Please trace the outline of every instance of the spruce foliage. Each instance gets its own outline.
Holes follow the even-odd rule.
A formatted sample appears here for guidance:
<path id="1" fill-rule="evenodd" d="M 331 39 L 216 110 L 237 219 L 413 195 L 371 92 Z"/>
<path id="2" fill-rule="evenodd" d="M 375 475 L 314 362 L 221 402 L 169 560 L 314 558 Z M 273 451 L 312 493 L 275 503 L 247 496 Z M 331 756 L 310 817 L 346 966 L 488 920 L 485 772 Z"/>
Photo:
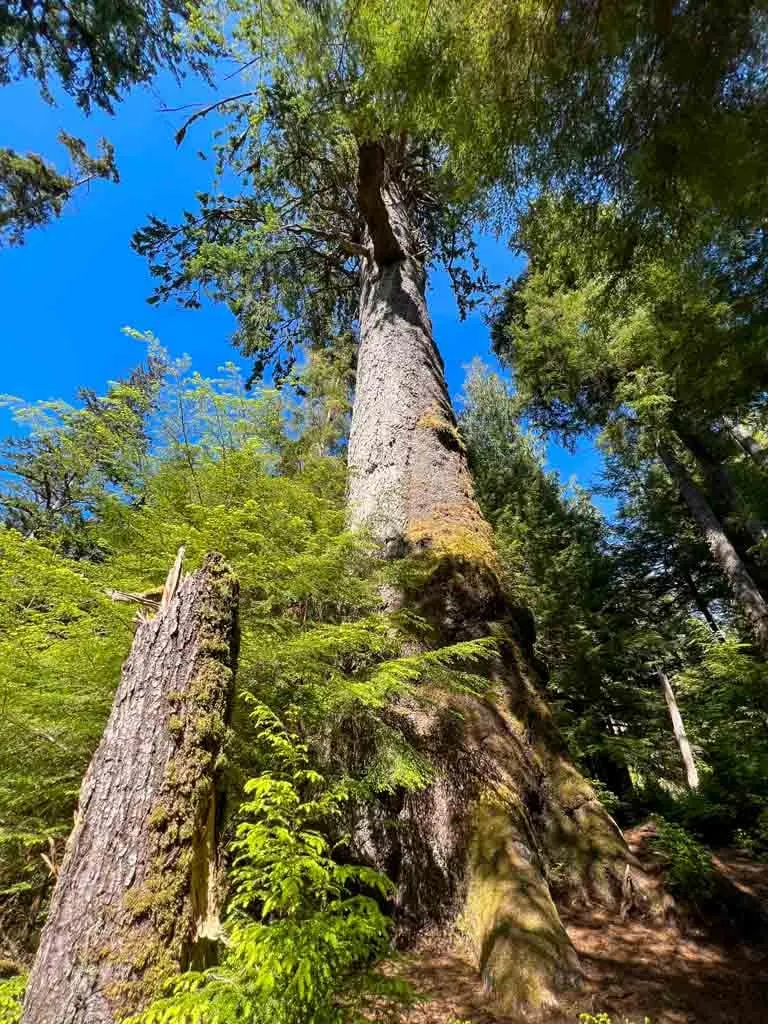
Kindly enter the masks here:
<path id="1" fill-rule="evenodd" d="M 547 689 L 575 756 L 623 821 L 654 810 L 710 842 L 743 841 L 754 850 L 763 848 L 765 814 L 765 664 L 747 642 L 741 616 L 663 473 L 651 466 L 643 474 L 616 455 L 609 461 L 603 491 L 619 501 L 611 521 L 606 520 L 584 492 L 568 493 L 554 474 L 545 473 L 540 449 L 519 427 L 521 396 L 477 367 L 469 378 L 463 422 L 484 511 L 494 526 L 509 589 L 534 610 L 538 629 L 537 648 L 549 671 Z M 659 685 L 659 671 L 670 677 L 702 777 L 698 793 L 687 793 L 679 754 Z"/>
<path id="2" fill-rule="evenodd" d="M 79 546 L 73 546 L 71 516 L 49 515 L 43 541 L 23 536 L 10 520 L 1 533 L 0 620 L 6 628 L 0 650 L 4 705 L 0 818 L 2 824 L 4 956 L 19 965 L 28 962 L 74 810 L 79 782 L 105 723 L 122 662 L 131 644 L 133 608 L 109 595 L 157 594 L 178 547 L 184 543 L 188 567 L 195 567 L 212 547 L 222 551 L 241 581 L 241 640 L 236 703 L 228 754 L 230 814 L 227 830 L 232 868 L 225 959 L 213 974 L 184 976 L 172 993 L 149 1012 L 148 1021 L 264 1019 L 327 1022 L 356 1019 L 359 1001 L 401 991 L 358 970 L 388 949 L 387 881 L 362 866 L 346 865 L 339 857 L 358 802 L 375 793 L 424 787 L 431 778 L 430 767 L 382 715 L 393 694 L 418 701 L 422 676 L 442 686 L 478 689 L 486 684 L 475 671 L 496 652 L 493 641 L 484 638 L 430 651 L 417 616 L 382 612 L 379 592 L 394 570 L 378 558 L 368 539 L 345 530 L 343 465 L 328 450 L 327 417 L 307 416 L 289 398 L 268 390 L 249 394 L 233 365 L 217 379 L 201 378 L 185 360 L 171 360 L 150 337 L 150 366 L 151 399 L 136 407 L 134 385 L 115 385 L 104 398 L 86 394 L 78 407 L 54 406 L 55 422 L 18 403 L 32 430 L 23 448 L 36 458 L 41 437 L 55 453 L 54 470 L 79 465 L 81 426 L 102 442 L 90 474 L 79 480 L 81 500 L 75 507 Z M 6 481 L 6 506 L 15 512 L 21 489 L 36 510 L 23 461 Z M 296 383 L 312 399 L 314 374 L 311 364 Z M 348 749 L 357 736 L 360 748 L 350 762 Z"/>

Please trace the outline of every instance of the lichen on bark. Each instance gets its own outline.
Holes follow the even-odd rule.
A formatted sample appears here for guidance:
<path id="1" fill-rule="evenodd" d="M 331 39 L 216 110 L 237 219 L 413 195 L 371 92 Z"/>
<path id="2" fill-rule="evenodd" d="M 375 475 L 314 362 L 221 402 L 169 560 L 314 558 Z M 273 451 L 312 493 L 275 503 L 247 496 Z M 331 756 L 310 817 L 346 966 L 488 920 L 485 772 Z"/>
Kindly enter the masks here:
<path id="1" fill-rule="evenodd" d="M 621 834 L 572 764 L 540 694 L 541 679 L 533 652 L 534 631 L 529 613 L 510 604 L 501 585 L 492 532 L 475 501 L 471 476 L 445 384 L 442 361 L 434 341 L 425 298 L 426 275 L 418 238 L 394 172 L 387 168 L 385 144 L 373 162 L 368 145 L 359 167 L 372 255 L 362 269 L 358 370 L 349 449 L 349 504 L 351 525 L 365 527 L 381 544 L 386 558 L 407 561 L 400 588 L 388 588 L 384 603 L 413 610 L 429 628 L 417 642 L 438 646 L 494 634 L 500 643 L 500 656 L 488 669 L 487 689 L 481 694 L 445 692 L 423 683 L 423 701 L 395 701 L 387 710 L 388 721 L 432 767 L 433 782 L 421 791 L 393 793 L 367 806 L 356 823 L 353 839 L 359 854 L 389 873 L 397 885 L 396 908 L 401 936 L 407 937 L 422 928 L 452 928 L 472 949 L 480 971 L 512 1013 L 523 1014 L 557 1002 L 579 977 L 579 965 L 552 898 L 621 908 L 632 859 Z M 377 232 L 387 235 L 377 247 Z"/>
<path id="2" fill-rule="evenodd" d="M 24 1024 L 112 1024 L 143 1008 L 153 998 L 166 978 L 195 962 L 208 940 L 216 886 L 217 784 L 232 694 L 236 654 L 237 583 L 220 555 L 208 555 L 201 570 L 186 579 L 169 605 L 154 618 L 140 623 L 123 672 L 107 728 L 82 785 L 78 822 L 70 838 L 25 999 Z"/>
<path id="3" fill-rule="evenodd" d="M 166 765 L 163 781 L 146 822 L 150 849 L 148 871 L 141 883 L 130 886 L 123 899 L 124 919 L 107 956 L 118 966 L 130 965 L 132 977 L 114 983 L 107 991 L 118 1021 L 153 1000 L 167 978 L 190 966 L 204 966 L 209 957 L 208 940 L 215 938 L 218 879 L 216 781 L 221 772 L 233 684 L 233 633 L 226 628 L 237 594 L 237 582 L 220 555 L 209 555 L 203 567 L 210 579 L 197 609 L 197 641 L 195 666 L 186 690 L 170 692 L 168 730 L 176 745 Z M 148 942 L 146 923 L 153 937 Z"/>

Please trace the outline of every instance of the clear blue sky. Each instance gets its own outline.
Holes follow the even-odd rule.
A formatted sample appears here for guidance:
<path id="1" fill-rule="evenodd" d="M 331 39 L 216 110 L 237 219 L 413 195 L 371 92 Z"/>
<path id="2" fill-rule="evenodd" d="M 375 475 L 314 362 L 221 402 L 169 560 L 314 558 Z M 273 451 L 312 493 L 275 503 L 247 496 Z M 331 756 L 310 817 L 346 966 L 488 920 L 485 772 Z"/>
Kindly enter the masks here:
<path id="1" fill-rule="evenodd" d="M 186 114 L 162 112 L 162 107 L 177 107 L 197 101 L 209 102 L 218 94 L 200 79 L 188 79 L 179 86 L 170 76 L 161 76 L 152 87 L 132 91 L 113 118 L 98 111 L 86 120 L 65 96 L 55 108 L 45 104 L 29 81 L 0 89 L 0 137 L 4 146 L 37 153 L 64 164 L 65 155 L 55 139 L 60 128 L 86 139 L 92 147 L 104 135 L 114 143 L 121 180 L 119 185 L 98 181 L 80 191 L 61 219 L 48 227 L 30 232 L 23 247 L 0 250 L 2 308 L 0 393 L 19 395 L 25 399 L 72 398 L 79 385 L 102 390 L 107 380 L 126 374 L 144 355 L 141 345 L 120 333 L 124 325 L 154 332 L 174 355 L 190 354 L 196 367 L 205 375 L 236 354 L 228 342 L 233 323 L 225 307 L 211 305 L 199 311 L 183 311 L 171 303 L 147 306 L 152 283 L 145 262 L 129 248 L 130 235 L 152 213 L 175 220 L 185 207 L 194 209 L 194 193 L 210 185 L 211 165 L 196 155 L 207 148 L 213 123 L 205 119 L 191 129 L 181 149 L 175 145 L 174 134 Z M 479 314 L 460 324 L 445 275 L 435 275 L 429 300 L 437 340 L 444 357 L 451 394 L 455 399 L 461 391 L 466 365 L 477 355 L 490 361 L 488 332 Z M 574 457 L 551 444 L 548 461 L 567 479 L 572 475 L 588 486 L 600 464 L 592 445 L 584 443 Z M 480 253 L 493 280 L 501 282 L 520 267 L 504 244 L 483 238 Z M 0 419 L 0 430 L 8 430 L 8 419 Z M 230 92 L 236 82 L 222 84 Z"/>

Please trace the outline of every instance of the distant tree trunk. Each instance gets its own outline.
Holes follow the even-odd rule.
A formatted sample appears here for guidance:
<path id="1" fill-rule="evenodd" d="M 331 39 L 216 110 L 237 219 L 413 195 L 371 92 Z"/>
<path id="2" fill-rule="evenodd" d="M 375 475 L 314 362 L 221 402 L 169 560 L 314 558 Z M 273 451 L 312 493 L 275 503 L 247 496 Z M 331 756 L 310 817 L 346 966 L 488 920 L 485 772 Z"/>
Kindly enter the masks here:
<path id="1" fill-rule="evenodd" d="M 749 623 L 758 646 L 764 657 L 768 657 L 768 606 L 759 589 L 727 535 L 722 524 L 715 514 L 703 493 L 669 447 L 659 446 L 659 455 L 678 488 L 693 518 L 700 527 L 716 563 L 726 578 L 736 601 Z"/>
<path id="2" fill-rule="evenodd" d="M 219 555 L 208 555 L 201 570 L 185 579 L 169 602 L 153 619 L 141 621 L 122 675 L 105 732 L 84 779 L 74 829 L 69 839 L 25 999 L 23 1024 L 112 1024 L 146 1006 L 165 978 L 202 959 L 217 909 L 216 865 L 218 761 L 231 702 L 235 664 L 237 584 Z"/>
<path id="3" fill-rule="evenodd" d="M 504 652 L 492 674 L 498 697 L 483 699 L 441 691 L 424 705 L 394 705 L 390 719 L 434 768 L 434 781 L 425 791 L 397 794 L 367 812 L 357 824 L 355 847 L 395 879 L 400 922 L 414 930 L 424 925 L 454 921 L 474 951 L 482 975 L 511 1012 L 552 1005 L 579 973 L 579 965 L 552 898 L 549 881 L 556 878 L 562 898 L 616 905 L 627 895 L 630 857 L 621 833 L 568 760 L 564 746 L 537 691 L 538 680 L 532 655 L 533 629 L 529 614 L 509 606 L 499 584 L 491 530 L 474 499 L 471 476 L 449 397 L 426 305 L 423 248 L 410 223 L 408 206 L 390 172 L 384 147 L 370 143 L 360 148 L 359 200 L 367 225 L 371 257 L 362 270 L 359 355 L 349 450 L 349 502 L 351 523 L 371 530 L 390 558 L 420 552 L 433 561 L 431 576 L 413 592 L 387 596 L 391 604 L 403 602 L 429 622 L 433 646 L 489 634 L 492 622 L 504 623 Z"/>
<path id="4" fill-rule="evenodd" d="M 698 789 L 699 783 L 698 773 L 675 696 L 666 674 L 660 670 L 657 674 L 662 692 L 668 708 L 673 730 L 683 763 L 685 771 L 687 783 L 690 789 L 694 791 Z"/>
<path id="5" fill-rule="evenodd" d="M 742 424 L 735 422 L 729 422 L 728 427 L 729 431 L 744 452 L 750 456 L 759 466 L 765 467 L 768 456 L 768 450 L 762 446 Z"/>
<path id="6" fill-rule="evenodd" d="M 695 605 L 709 626 L 712 632 L 721 639 L 723 639 L 723 634 L 711 611 L 708 603 L 702 595 L 693 578 L 689 572 L 684 568 L 680 570 L 684 582 Z"/>
<path id="7" fill-rule="evenodd" d="M 716 513 L 723 522 L 728 521 L 731 526 L 725 527 L 734 546 L 739 552 L 741 558 L 749 565 L 754 578 L 764 596 L 768 596 L 768 573 L 748 555 L 752 546 L 765 540 L 768 535 L 768 530 L 765 523 L 752 517 L 744 516 L 744 509 L 732 477 L 721 452 L 717 451 L 717 442 L 705 433 L 688 430 L 676 425 L 676 433 L 698 465 L 708 486 Z"/>

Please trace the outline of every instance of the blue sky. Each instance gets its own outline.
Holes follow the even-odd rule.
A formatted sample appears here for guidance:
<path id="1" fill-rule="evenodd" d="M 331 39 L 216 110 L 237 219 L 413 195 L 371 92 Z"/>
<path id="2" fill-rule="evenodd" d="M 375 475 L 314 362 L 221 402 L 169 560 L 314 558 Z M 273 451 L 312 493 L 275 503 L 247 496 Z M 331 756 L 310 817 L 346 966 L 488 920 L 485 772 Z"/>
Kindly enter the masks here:
<path id="1" fill-rule="evenodd" d="M 30 232 L 23 247 L 0 250 L 3 319 L 0 337 L 0 392 L 30 399 L 72 398 L 79 385 L 102 390 L 108 380 L 126 374 L 144 355 L 141 345 L 120 332 L 124 325 L 153 332 L 174 355 L 189 353 L 196 368 L 206 375 L 236 355 L 229 342 L 233 322 L 225 307 L 210 305 L 199 311 L 183 311 L 171 303 L 147 306 L 152 284 L 145 261 L 130 250 L 130 235 L 152 213 L 175 220 L 185 207 L 194 208 L 194 192 L 209 187 L 212 165 L 196 155 L 207 149 L 213 124 L 205 118 L 191 129 L 181 149 L 175 145 L 174 134 L 186 115 L 162 109 L 212 100 L 217 93 L 200 79 L 188 79 L 179 85 L 166 74 L 149 87 L 132 91 L 113 118 L 99 111 L 86 119 L 65 96 L 55 108 L 44 104 L 31 82 L 16 83 L 0 90 L 0 137 L 4 146 L 37 153 L 64 164 L 65 155 L 55 139 L 60 128 L 86 139 L 92 147 L 104 135 L 114 144 L 122 182 L 118 185 L 98 181 L 81 190 L 60 219 L 48 227 Z M 429 302 L 437 340 L 445 361 L 449 388 L 454 399 L 461 393 L 465 367 L 476 355 L 490 361 L 488 330 L 478 313 L 461 324 L 445 275 L 434 275 Z M 573 475 L 588 486 L 600 465 L 593 446 L 584 442 L 573 457 L 554 444 L 548 447 L 548 461 L 566 480 Z M 492 279 L 500 282 L 519 269 L 519 263 L 503 243 L 483 237 L 479 252 Z M 0 429 L 8 430 L 8 420 L 0 418 Z M 222 86 L 232 92 L 233 81 Z"/>

